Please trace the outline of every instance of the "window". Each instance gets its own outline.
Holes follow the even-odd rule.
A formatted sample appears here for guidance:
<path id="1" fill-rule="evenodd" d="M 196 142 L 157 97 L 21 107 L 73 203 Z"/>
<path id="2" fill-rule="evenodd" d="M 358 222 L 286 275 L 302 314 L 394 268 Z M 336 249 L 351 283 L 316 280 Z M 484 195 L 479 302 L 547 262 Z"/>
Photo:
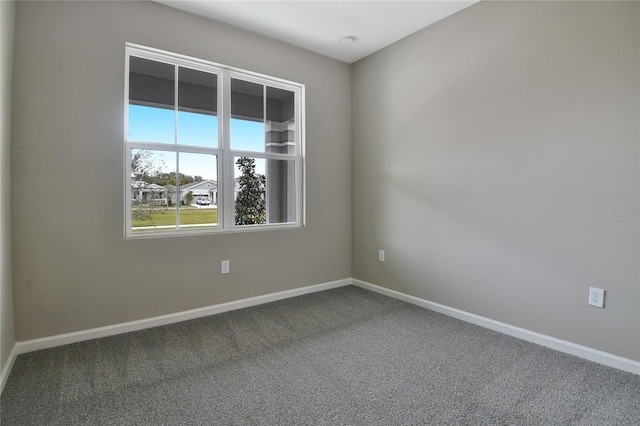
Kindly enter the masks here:
<path id="1" fill-rule="evenodd" d="M 300 227 L 304 222 L 303 203 L 304 195 L 303 85 L 153 49 L 127 44 L 125 79 L 125 237 L 165 236 Z"/>

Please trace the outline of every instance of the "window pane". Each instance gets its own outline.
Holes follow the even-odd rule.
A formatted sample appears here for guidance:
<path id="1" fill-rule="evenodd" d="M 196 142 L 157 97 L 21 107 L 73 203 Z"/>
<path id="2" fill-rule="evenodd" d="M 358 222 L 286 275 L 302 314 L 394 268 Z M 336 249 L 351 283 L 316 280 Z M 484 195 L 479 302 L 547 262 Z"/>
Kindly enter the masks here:
<path id="1" fill-rule="evenodd" d="M 241 80 L 231 79 L 231 126 L 230 130 L 231 138 L 231 148 L 235 150 L 240 150 L 261 152 L 265 152 L 264 104 L 263 85 L 248 82 Z"/>
<path id="2" fill-rule="evenodd" d="M 176 154 L 170 152 L 136 149 L 131 149 L 131 219 L 133 232 L 145 232 L 176 229 L 175 184 L 175 176 Z"/>
<path id="3" fill-rule="evenodd" d="M 265 127 L 263 123 L 253 121 L 231 118 L 231 147 L 235 150 L 262 152 L 265 152 Z"/>
<path id="4" fill-rule="evenodd" d="M 207 154 L 179 153 L 180 199 L 179 224 L 181 229 L 217 227 L 218 223 L 218 189 L 217 156 Z"/>
<path id="5" fill-rule="evenodd" d="M 290 154 L 295 154 L 295 99 L 294 92 L 270 87 L 266 87 L 267 98 L 266 129 L 266 146 L 267 152 Z"/>
<path id="6" fill-rule="evenodd" d="M 217 94 L 217 75 L 180 67 L 179 71 L 178 106 L 179 110 L 178 117 L 178 143 L 187 145 L 202 146 L 214 148 L 218 146 Z"/>
<path id="7" fill-rule="evenodd" d="M 128 136 L 129 140 L 166 143 L 175 143 L 175 96 L 174 77 L 175 69 L 172 65 L 135 57 L 130 57 L 129 82 L 129 120 Z"/>
<path id="8" fill-rule="evenodd" d="M 297 221 L 296 205 L 295 166 L 295 161 L 264 159 L 245 157 L 235 157 L 235 225 L 248 225 L 270 223 L 288 223 Z"/>
<path id="9" fill-rule="evenodd" d="M 234 162 L 235 166 L 234 173 L 235 225 L 249 225 L 262 224 L 266 223 L 265 177 L 265 160 L 247 157 L 235 157 Z"/>
<path id="10" fill-rule="evenodd" d="M 296 188 L 295 183 L 296 179 L 295 166 L 295 161 L 277 160 L 271 160 L 266 160 L 266 194 L 267 216 L 268 223 L 285 223 L 297 221 L 296 208 Z"/>

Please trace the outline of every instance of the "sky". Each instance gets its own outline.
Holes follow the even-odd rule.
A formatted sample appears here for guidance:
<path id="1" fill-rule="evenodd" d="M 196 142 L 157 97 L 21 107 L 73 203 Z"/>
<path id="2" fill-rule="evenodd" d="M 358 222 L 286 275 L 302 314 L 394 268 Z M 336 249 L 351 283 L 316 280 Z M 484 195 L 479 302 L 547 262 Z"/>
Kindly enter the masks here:
<path id="1" fill-rule="evenodd" d="M 129 105 L 129 124 L 128 135 L 130 141 L 139 141 L 175 144 L 175 114 L 173 110 L 134 105 Z M 216 116 L 178 111 L 178 144 L 213 148 L 217 148 L 218 124 Z M 231 149 L 264 152 L 265 149 L 264 123 L 236 119 L 231 119 Z M 215 156 L 207 154 L 179 153 L 179 172 L 188 175 L 197 176 L 218 181 Z M 165 172 L 173 172 L 176 168 L 176 153 L 156 150 L 153 153 L 159 167 Z M 265 173 L 265 160 L 256 158 L 256 170 L 260 175 Z M 235 177 L 240 176 L 236 166 L 234 172 Z"/>

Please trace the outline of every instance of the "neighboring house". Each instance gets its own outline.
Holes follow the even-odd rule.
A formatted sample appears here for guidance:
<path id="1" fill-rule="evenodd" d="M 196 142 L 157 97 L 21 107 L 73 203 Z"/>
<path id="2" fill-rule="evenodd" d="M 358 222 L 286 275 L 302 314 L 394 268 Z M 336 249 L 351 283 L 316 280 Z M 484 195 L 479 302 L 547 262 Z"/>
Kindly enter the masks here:
<path id="1" fill-rule="evenodd" d="M 204 180 L 202 181 L 194 182 L 180 186 L 180 192 L 179 196 L 180 202 L 184 203 L 185 197 L 188 192 L 192 193 L 193 197 L 192 204 L 200 204 L 217 205 L 218 196 L 217 191 L 217 182 L 212 180 Z M 163 188 L 169 195 L 169 196 L 173 204 L 177 202 L 177 188 L 173 185 L 168 185 Z"/>
<path id="2" fill-rule="evenodd" d="M 176 196 L 177 188 L 175 185 L 169 184 L 164 186 L 167 196 L 173 206 L 176 202 Z"/>
<path id="3" fill-rule="evenodd" d="M 146 205 L 167 205 L 167 192 L 165 188 L 156 184 L 150 184 L 144 181 L 134 181 L 132 184 L 132 200 L 134 203 Z"/>
<path id="4" fill-rule="evenodd" d="M 150 184 L 144 181 L 139 181 L 132 182 L 132 201 L 139 204 L 164 205 L 169 201 L 174 205 L 177 201 L 177 186 L 170 184 L 163 186 L 155 184 Z M 187 192 L 192 192 L 193 198 L 190 204 L 213 205 L 217 205 L 218 197 L 217 182 L 213 180 L 205 180 L 186 184 L 180 186 L 180 194 L 179 199 L 184 205 Z M 234 199 L 236 199 L 240 190 L 239 177 L 234 178 Z"/>
<path id="5" fill-rule="evenodd" d="M 180 188 L 180 202 L 184 203 L 186 194 L 191 190 L 193 197 L 192 204 L 198 204 L 198 202 L 205 204 L 217 205 L 218 199 L 217 182 L 212 180 L 205 180 L 182 185 Z M 172 204 L 177 202 L 177 186 L 169 184 L 163 187 Z M 234 199 L 236 199 L 240 190 L 239 179 L 238 177 L 234 179 Z"/>

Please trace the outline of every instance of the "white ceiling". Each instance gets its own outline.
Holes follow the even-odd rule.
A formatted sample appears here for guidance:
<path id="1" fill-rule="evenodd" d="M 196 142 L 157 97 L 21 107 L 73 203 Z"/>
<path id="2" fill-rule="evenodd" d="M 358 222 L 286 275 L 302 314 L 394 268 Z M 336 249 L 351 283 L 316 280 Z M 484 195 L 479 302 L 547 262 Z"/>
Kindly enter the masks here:
<path id="1" fill-rule="evenodd" d="M 462 1 L 455 0 L 433 1 L 334 1 L 231 1 L 209 0 L 205 1 L 153 0 L 159 3 L 239 27 L 302 47 L 320 54 L 348 63 L 352 63 L 475 3 L 480 0 Z M 340 40 L 346 36 L 355 36 L 356 42 L 350 45 L 341 44 Z"/>

